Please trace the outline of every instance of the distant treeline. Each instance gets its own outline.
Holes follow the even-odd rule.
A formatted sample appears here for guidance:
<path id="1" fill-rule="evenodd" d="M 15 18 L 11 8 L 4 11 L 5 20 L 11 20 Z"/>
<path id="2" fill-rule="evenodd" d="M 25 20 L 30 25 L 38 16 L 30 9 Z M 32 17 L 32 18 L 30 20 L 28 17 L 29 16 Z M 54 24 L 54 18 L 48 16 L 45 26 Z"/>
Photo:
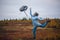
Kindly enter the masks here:
<path id="1" fill-rule="evenodd" d="M 28 19 L 24 17 L 25 18 L 19 19 L 15 18 L 17 19 L 8 19 L 0 20 L 1 21 L 6 21 L 17 20 L 15 21 L 20 20 L 31 20 L 31 18 Z M 44 18 L 47 19 L 51 19 L 60 20 L 60 18 Z"/>
<path id="2" fill-rule="evenodd" d="M 24 17 L 25 18 L 19 19 L 15 18 L 17 19 L 8 19 L 0 20 L 1 21 L 6 21 L 17 20 L 15 21 L 20 20 L 31 20 L 31 18 L 28 19 Z"/>

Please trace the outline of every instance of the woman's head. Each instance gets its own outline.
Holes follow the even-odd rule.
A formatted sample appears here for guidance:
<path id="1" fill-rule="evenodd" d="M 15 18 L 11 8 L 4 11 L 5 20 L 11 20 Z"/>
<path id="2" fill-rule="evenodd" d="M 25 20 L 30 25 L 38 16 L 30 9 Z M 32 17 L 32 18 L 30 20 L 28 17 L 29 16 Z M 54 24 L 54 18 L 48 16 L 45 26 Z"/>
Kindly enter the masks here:
<path id="1" fill-rule="evenodd" d="M 34 16 L 37 16 L 40 15 L 36 12 L 35 11 Z"/>

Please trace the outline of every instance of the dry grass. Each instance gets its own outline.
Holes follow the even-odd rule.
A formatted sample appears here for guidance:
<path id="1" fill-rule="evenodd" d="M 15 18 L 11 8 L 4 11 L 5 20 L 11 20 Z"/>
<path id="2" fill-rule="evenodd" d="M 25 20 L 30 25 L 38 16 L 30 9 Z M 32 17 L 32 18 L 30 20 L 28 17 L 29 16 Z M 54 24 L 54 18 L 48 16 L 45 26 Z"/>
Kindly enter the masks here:
<path id="1" fill-rule="evenodd" d="M 31 21 L 32 20 L 23 20 L 25 21 L 19 20 L 12 20 L 10 21 L 0 21 L 0 30 L 1 28 L 0 33 L 0 40 L 34 40 L 33 37 L 32 31 L 33 27 Z M 50 23 L 44 28 L 40 28 L 39 26 L 37 29 L 37 31 L 36 34 L 37 32 L 36 36 L 36 40 L 59 40 L 60 38 L 60 23 L 59 22 L 60 20 L 58 20 L 52 19 Z"/>

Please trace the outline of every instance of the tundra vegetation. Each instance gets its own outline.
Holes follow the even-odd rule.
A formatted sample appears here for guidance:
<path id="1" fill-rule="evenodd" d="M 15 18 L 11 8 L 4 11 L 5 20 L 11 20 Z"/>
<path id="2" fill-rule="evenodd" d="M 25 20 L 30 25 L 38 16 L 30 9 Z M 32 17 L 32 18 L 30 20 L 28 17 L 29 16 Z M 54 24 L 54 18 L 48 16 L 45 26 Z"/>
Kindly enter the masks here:
<path id="1" fill-rule="evenodd" d="M 7 20 L 9 19 L 0 20 L 0 40 L 33 40 L 33 36 L 32 31 L 33 27 L 32 22 L 30 18 L 28 19 L 25 18 L 21 19 L 17 20 L 19 19 L 13 19 Z M 60 19 L 56 18 L 55 19 L 51 19 L 50 18 L 51 22 L 49 22 L 47 26 L 44 28 L 42 28 L 38 27 L 36 32 L 37 32 L 36 36 L 36 40 L 59 40 L 60 38 Z M 42 23 L 46 20 L 42 20 L 44 21 L 39 21 Z"/>

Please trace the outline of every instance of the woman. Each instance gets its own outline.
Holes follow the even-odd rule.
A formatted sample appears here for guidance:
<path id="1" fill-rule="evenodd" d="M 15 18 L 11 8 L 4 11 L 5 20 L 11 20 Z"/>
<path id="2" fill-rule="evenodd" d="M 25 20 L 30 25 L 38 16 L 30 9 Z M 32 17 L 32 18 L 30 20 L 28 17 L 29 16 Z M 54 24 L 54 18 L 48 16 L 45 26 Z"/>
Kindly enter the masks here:
<path id="1" fill-rule="evenodd" d="M 51 21 L 49 20 L 48 20 L 44 23 L 43 24 L 39 23 L 39 21 L 37 20 L 43 20 L 39 18 L 38 19 L 38 14 L 39 15 L 36 11 L 34 15 L 32 15 L 32 12 L 30 7 L 30 13 L 32 21 L 33 27 L 34 25 L 33 32 L 33 38 L 36 39 L 36 31 L 37 27 L 41 27 L 44 28 L 48 23 L 49 22 Z"/>

